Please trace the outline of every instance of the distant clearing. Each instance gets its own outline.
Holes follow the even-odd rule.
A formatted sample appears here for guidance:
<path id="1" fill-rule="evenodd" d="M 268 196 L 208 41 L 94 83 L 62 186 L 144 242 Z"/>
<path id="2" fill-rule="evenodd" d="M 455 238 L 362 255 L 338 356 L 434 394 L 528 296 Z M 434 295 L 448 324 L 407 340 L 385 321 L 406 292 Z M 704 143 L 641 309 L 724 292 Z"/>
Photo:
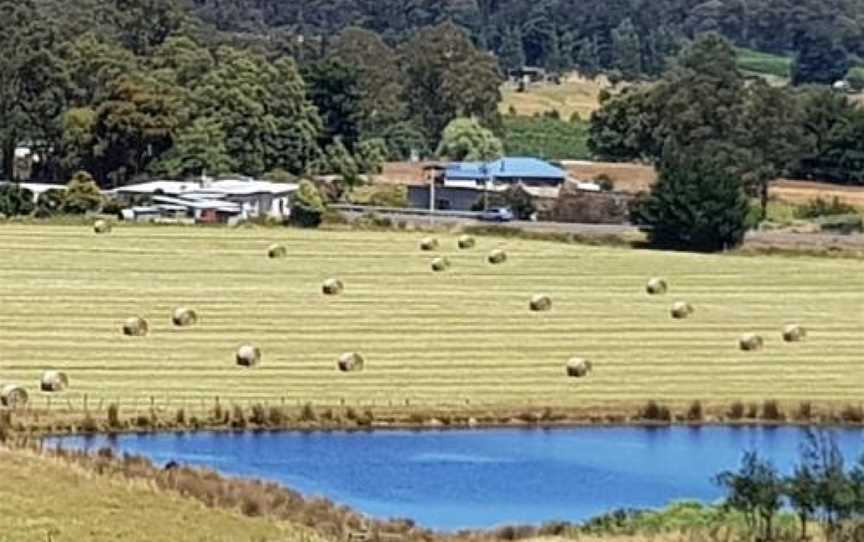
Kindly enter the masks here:
<path id="1" fill-rule="evenodd" d="M 224 402 L 372 406 L 513 407 L 521 405 L 572 406 L 599 404 L 626 405 L 651 399 L 671 401 L 746 399 L 859 401 L 864 375 L 860 362 L 864 320 L 864 289 L 859 260 L 718 256 L 588 247 L 548 242 L 478 237 L 474 250 L 457 250 L 457 235 L 440 235 L 438 251 L 420 252 L 420 233 L 373 233 L 242 228 L 118 227 L 109 235 L 96 236 L 89 227 L 5 225 L 0 228 L 0 381 L 27 385 L 34 407 L 45 408 L 49 396 L 36 390 L 43 369 L 64 369 L 71 379 L 70 391 L 50 396 L 54 409 L 81 406 L 85 393 L 92 408 L 112 402 L 147 413 L 152 399 L 158 407 L 210 408 L 217 396 Z M 250 370 L 235 365 L 235 350 L 245 342 L 258 346 L 264 355 L 260 366 Z M 594 370 L 585 380 L 565 377 L 565 363 L 575 355 L 593 361 Z M 148 337 L 123 337 L 120 327 L 133 314 L 150 320 Z M 360 352 L 366 360 L 363 372 L 339 373 L 336 360 L 345 352 Z M 178 305 L 195 309 L 200 320 L 189 328 L 173 327 L 170 316 Z M 783 325 L 800 322 L 809 331 L 806 342 L 790 345 L 781 340 Z M 744 333 L 758 333 L 767 339 L 763 352 L 740 352 L 737 339 Z M 679 299 L 693 304 L 696 314 L 681 322 L 670 318 L 670 306 Z M 644 285 L 656 275 L 669 281 L 669 295 L 647 296 Z M 320 284 L 329 277 L 338 277 L 346 287 L 341 296 L 323 296 Z M 553 310 L 533 314 L 527 305 L 534 294 L 550 295 Z M 485 257 L 499 246 L 507 250 L 507 263 L 491 267 Z M 267 259 L 267 248 L 275 242 L 287 246 L 287 259 Z M 453 267 L 436 274 L 429 267 L 434 256 L 447 256 Z"/>
<path id="2" fill-rule="evenodd" d="M 574 113 L 578 113 L 582 120 L 588 120 L 592 112 L 599 107 L 599 95 L 601 90 L 610 86 L 604 76 L 591 81 L 572 73 L 559 85 L 551 83 L 538 83 L 529 85 L 525 92 L 517 92 L 517 86 L 511 83 L 505 84 L 502 90 L 503 100 L 498 107 L 502 114 L 508 114 L 515 110 L 517 115 L 524 116 L 531 116 L 554 110 L 558 112 L 563 120 L 569 120 Z"/>

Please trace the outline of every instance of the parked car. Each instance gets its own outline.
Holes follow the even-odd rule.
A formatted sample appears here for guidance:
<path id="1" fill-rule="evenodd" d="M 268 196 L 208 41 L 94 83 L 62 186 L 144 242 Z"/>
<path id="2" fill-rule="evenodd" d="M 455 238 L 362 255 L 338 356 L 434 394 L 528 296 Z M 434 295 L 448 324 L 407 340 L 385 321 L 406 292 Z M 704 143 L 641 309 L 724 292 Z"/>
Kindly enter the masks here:
<path id="1" fill-rule="evenodd" d="M 480 219 L 485 221 L 502 222 L 508 222 L 514 220 L 514 213 L 508 208 L 494 208 L 481 212 Z"/>

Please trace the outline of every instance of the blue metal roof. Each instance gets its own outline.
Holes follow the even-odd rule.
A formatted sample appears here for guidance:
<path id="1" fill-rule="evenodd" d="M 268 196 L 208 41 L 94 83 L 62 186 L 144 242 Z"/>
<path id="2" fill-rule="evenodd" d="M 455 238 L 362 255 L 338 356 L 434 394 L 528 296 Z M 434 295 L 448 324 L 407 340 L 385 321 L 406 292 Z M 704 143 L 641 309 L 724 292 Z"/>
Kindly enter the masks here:
<path id="1" fill-rule="evenodd" d="M 489 178 L 505 180 L 511 178 L 557 179 L 563 180 L 567 178 L 565 171 L 537 158 L 521 157 L 507 157 L 491 162 L 459 162 L 448 165 L 445 172 L 447 179 L 454 180 L 485 180 Z"/>

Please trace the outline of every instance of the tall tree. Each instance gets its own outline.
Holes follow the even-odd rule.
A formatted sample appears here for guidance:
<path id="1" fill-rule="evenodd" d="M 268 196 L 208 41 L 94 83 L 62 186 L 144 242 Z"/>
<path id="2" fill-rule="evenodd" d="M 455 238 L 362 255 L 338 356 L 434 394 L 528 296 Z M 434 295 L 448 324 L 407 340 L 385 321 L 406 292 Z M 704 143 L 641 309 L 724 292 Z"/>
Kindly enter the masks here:
<path id="1" fill-rule="evenodd" d="M 356 69 L 333 57 L 307 65 L 303 70 L 303 78 L 308 87 L 309 98 L 317 108 L 323 124 L 320 141 L 322 147 L 331 144 L 337 136 L 352 151 L 360 136 L 361 112 L 360 103 L 362 96 Z"/>
<path id="2" fill-rule="evenodd" d="M 225 131 L 219 122 L 213 119 L 200 117 L 187 126 L 179 130 L 174 139 L 173 146 L 168 150 L 154 169 L 173 177 L 180 177 L 199 176 L 205 174 L 213 175 L 228 174 L 236 171 L 236 163 L 228 153 L 225 141 L 226 137 Z"/>
<path id="3" fill-rule="evenodd" d="M 453 161 L 488 161 L 500 158 L 503 154 L 503 144 L 492 132 L 479 124 L 475 119 L 467 118 L 457 118 L 450 122 L 444 131 L 437 153 L 441 158 Z"/>
<path id="4" fill-rule="evenodd" d="M 501 63 L 502 68 L 506 71 L 522 68 L 526 63 L 526 59 L 521 32 L 518 27 L 507 27 L 503 35 L 501 47 L 498 55 Z"/>
<path id="5" fill-rule="evenodd" d="M 409 113 L 431 141 L 437 141 L 443 129 L 450 121 L 459 116 L 475 116 L 487 125 L 495 126 L 499 125 L 498 104 L 501 100 L 500 87 L 501 79 L 496 60 L 490 55 L 477 50 L 463 32 L 450 22 L 423 29 L 414 38 L 403 45 L 400 50 L 405 74 L 407 79 L 406 95 Z"/>
<path id="6" fill-rule="evenodd" d="M 625 19 L 612 33 L 614 63 L 614 67 L 619 70 L 625 80 L 635 80 L 643 73 L 642 60 L 642 49 L 639 36 L 636 31 L 635 27 L 630 19 Z"/>
<path id="7" fill-rule="evenodd" d="M 792 69 L 792 81 L 794 85 L 811 83 L 831 85 L 845 78 L 849 70 L 848 51 L 828 33 L 815 31 L 806 33 L 799 38 L 797 46 L 797 54 Z"/>
<path id="8" fill-rule="evenodd" d="M 3 165 L 2 176 L 13 179 L 15 149 L 21 142 L 27 142 L 34 151 L 45 153 L 59 142 L 61 134 L 61 117 L 65 102 L 65 91 L 68 84 L 65 70 L 61 61 L 56 53 L 57 43 L 51 22 L 41 18 L 33 0 L 0 0 L 0 159 Z"/>

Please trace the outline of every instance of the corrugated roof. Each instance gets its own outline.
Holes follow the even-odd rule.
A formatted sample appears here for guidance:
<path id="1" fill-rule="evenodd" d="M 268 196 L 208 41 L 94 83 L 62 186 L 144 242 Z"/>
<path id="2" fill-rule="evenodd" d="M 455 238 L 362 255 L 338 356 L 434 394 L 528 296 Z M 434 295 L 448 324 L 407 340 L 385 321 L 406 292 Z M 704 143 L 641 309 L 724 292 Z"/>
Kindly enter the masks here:
<path id="1" fill-rule="evenodd" d="M 446 169 L 446 178 L 452 180 L 481 180 L 489 178 L 500 179 L 511 179 L 526 178 L 560 180 L 566 179 L 566 172 L 540 159 L 527 157 L 507 157 L 489 162 L 458 162 L 448 165 Z"/>
<path id="2" fill-rule="evenodd" d="M 202 194 L 210 195 L 216 198 L 228 196 L 243 196 L 263 193 L 268 194 L 284 194 L 293 192 L 298 189 L 298 185 L 294 183 L 276 183 L 265 181 L 234 179 L 227 179 L 205 183 L 193 182 L 169 181 L 161 180 L 126 186 L 115 189 L 114 193 L 153 194 L 159 192 L 169 195 Z"/>

